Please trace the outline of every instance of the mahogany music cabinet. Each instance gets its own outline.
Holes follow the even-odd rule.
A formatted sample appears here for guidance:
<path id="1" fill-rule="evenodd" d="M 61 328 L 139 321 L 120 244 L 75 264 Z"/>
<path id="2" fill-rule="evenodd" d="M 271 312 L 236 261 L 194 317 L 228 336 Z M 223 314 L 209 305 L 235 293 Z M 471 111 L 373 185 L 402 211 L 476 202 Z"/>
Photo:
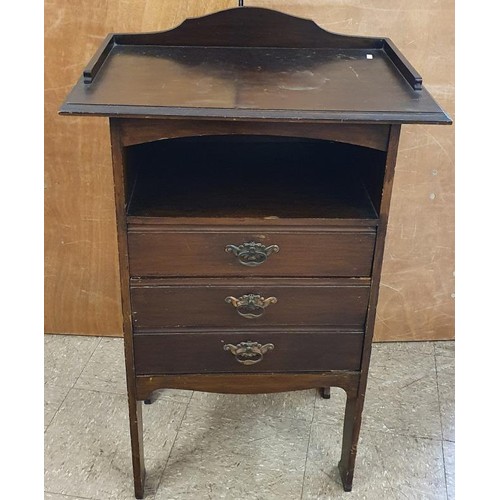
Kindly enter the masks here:
<path id="1" fill-rule="evenodd" d="M 313 22 L 266 9 L 242 7 L 188 20 L 173 30 L 154 34 L 109 34 L 60 109 L 66 115 L 109 116 L 114 176 L 135 495 L 143 497 L 145 473 L 142 439 L 141 402 L 150 399 L 154 390 L 173 388 L 240 394 L 275 392 L 319 388 L 327 398 L 331 385 L 345 389 L 347 397 L 339 470 L 345 491 L 351 490 L 371 348 L 389 206 L 401 123 L 450 124 L 451 120 L 422 86 L 422 79 L 389 39 L 345 36 L 324 31 Z"/>

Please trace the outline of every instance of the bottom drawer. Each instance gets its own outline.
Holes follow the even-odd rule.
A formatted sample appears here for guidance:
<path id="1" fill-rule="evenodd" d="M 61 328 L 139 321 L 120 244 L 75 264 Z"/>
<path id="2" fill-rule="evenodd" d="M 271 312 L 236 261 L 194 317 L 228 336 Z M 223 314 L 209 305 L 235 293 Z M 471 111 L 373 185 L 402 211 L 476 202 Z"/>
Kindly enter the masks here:
<path id="1" fill-rule="evenodd" d="M 134 356 L 136 375 L 194 373 L 251 372 L 293 372 L 343 370 L 359 370 L 363 343 L 363 335 L 362 331 L 282 332 L 259 332 L 254 333 L 250 332 L 224 333 L 217 332 L 167 333 L 139 334 L 134 336 Z"/>

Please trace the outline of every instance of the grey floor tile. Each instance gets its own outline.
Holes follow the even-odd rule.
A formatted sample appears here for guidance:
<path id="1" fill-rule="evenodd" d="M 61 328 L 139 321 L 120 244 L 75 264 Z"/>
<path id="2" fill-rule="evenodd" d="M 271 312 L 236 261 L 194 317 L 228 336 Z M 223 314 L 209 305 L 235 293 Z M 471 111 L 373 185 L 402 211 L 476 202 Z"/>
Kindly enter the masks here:
<path id="1" fill-rule="evenodd" d="M 437 341 L 433 343 L 435 350 L 436 355 L 448 357 L 454 359 L 455 355 L 455 341 Z"/>
<path id="2" fill-rule="evenodd" d="M 398 343 L 374 344 L 363 415 L 363 427 L 369 430 L 390 432 L 405 435 L 441 439 L 441 432 L 438 397 L 436 387 L 436 375 L 433 344 L 428 342 L 423 343 Z M 342 420 L 345 407 L 345 393 L 340 389 L 332 389 L 332 399 L 324 400 L 317 396 L 314 420 L 319 423 L 334 423 Z"/>
<path id="3" fill-rule="evenodd" d="M 231 414 L 234 418 L 225 418 L 225 408 L 205 408 L 190 405 L 182 424 L 158 490 L 156 500 L 177 499 L 235 499 L 296 500 L 300 499 L 310 426 L 306 421 L 283 419 L 249 414 L 244 406 Z"/>
<path id="4" fill-rule="evenodd" d="M 69 335 L 44 335 L 45 383 L 55 386 L 72 387 L 88 361 L 101 339 L 98 337 L 88 337 Z"/>
<path id="5" fill-rule="evenodd" d="M 66 387 L 56 386 L 49 384 L 44 385 L 44 425 L 46 429 L 54 417 L 56 413 L 70 389 L 71 388 Z"/>
<path id="6" fill-rule="evenodd" d="M 127 396 L 72 388 L 45 434 L 45 490 L 52 492 L 67 495 L 79 496 L 101 500 L 126 500 L 133 498 L 133 492 L 127 404 Z M 159 401 L 144 408 L 144 443 L 147 471 L 147 491 L 151 496 L 155 492 L 175 438 L 179 426 L 186 409 L 186 405 L 174 402 Z"/>
<path id="7" fill-rule="evenodd" d="M 80 376 L 76 382 L 75 387 L 119 394 L 127 394 L 123 339 L 117 338 L 103 338 L 95 350 Z M 187 403 L 191 397 L 193 391 L 189 391 L 170 389 L 157 391 L 156 398 L 177 401 L 183 403 Z"/>
<path id="8" fill-rule="evenodd" d="M 303 492 L 303 499 L 328 499 L 339 498 L 360 499 L 365 498 L 370 499 L 377 498 L 381 490 L 386 493 L 385 499 L 391 500 L 395 498 L 388 486 L 386 478 L 382 474 L 381 464 L 374 458 L 375 450 L 372 442 L 364 437 L 366 433 L 362 433 L 359 441 L 353 491 L 349 493 L 344 493 L 337 466 L 340 459 L 342 438 L 342 430 L 341 425 L 313 423 L 311 431 L 311 437 L 309 446 Z"/>
<path id="9" fill-rule="evenodd" d="M 333 425 L 342 425 L 343 421 L 346 401 L 346 394 L 344 390 L 340 388 L 332 387 L 330 392 L 331 396 L 330 399 L 323 399 L 320 395 L 318 390 L 315 396 L 315 407 L 314 420 L 315 422 L 330 423 Z"/>
<path id="10" fill-rule="evenodd" d="M 455 371 L 454 346 L 454 342 L 435 342 L 437 376 L 443 439 L 451 441 L 455 441 Z"/>
<path id="11" fill-rule="evenodd" d="M 155 392 L 154 395 L 156 399 L 168 401 L 176 401 L 180 403 L 187 403 L 190 401 L 194 391 L 174 389 L 163 389 Z"/>
<path id="12" fill-rule="evenodd" d="M 123 339 L 117 338 L 103 338 L 96 348 L 80 376 L 76 382 L 75 387 L 119 394 L 127 394 L 124 353 L 123 346 Z"/>
<path id="13" fill-rule="evenodd" d="M 256 417 L 265 416 L 285 418 L 292 418 L 311 422 L 313 417 L 316 390 L 307 390 L 305 391 L 294 391 L 286 393 L 238 395 L 194 392 L 191 402 L 191 406 L 196 406 L 202 408 L 211 408 L 229 418 L 239 418 L 243 414 L 249 417 Z"/>
<path id="14" fill-rule="evenodd" d="M 55 493 L 45 492 L 44 499 L 45 500 L 94 500 L 92 499 L 88 499 L 84 497 L 78 497 L 59 494 Z"/>
<path id="15" fill-rule="evenodd" d="M 349 500 L 436 499 L 454 498 L 453 443 L 426 438 L 441 438 L 441 420 L 444 439 L 453 439 L 453 342 L 376 344 L 374 348 L 353 489 L 352 493 L 343 493 L 336 466 L 340 453 L 345 395 L 341 389 L 332 389 L 332 399 L 323 401 L 314 390 L 279 394 L 247 396 L 214 394 L 172 390 L 158 391 L 155 404 L 144 406 L 144 435 L 147 475 L 146 498 L 183 500 L 211 498 L 218 499 L 300 499 L 315 499 L 345 498 Z M 46 500 L 133 500 L 133 492 L 122 339 L 66 336 L 46 336 L 46 379 L 45 416 L 51 423 L 46 432 L 46 495 Z"/>
<path id="16" fill-rule="evenodd" d="M 454 500 L 455 496 L 455 443 L 447 441 L 443 441 L 443 447 L 444 461 L 446 477 L 446 484 L 447 488 L 448 500 Z"/>
<path id="17" fill-rule="evenodd" d="M 446 500 L 445 480 L 440 441 L 406 436 L 389 435 L 379 432 L 362 432 L 359 444 L 352 492 L 344 493 L 337 467 L 341 451 L 341 430 L 336 426 L 313 423 L 304 482 L 303 499 L 327 500 L 341 498 L 352 500 L 364 499 L 371 500 L 397 500 L 401 499 Z"/>
<path id="18" fill-rule="evenodd" d="M 435 362 L 433 345 L 429 342 L 419 343 L 391 343 L 374 345 L 370 369 L 363 416 L 363 425 L 366 430 L 389 432 L 402 435 L 441 439 L 440 411 L 437 390 Z M 322 403 L 316 403 L 315 421 L 321 423 L 337 422 L 339 417 L 339 412 L 343 412 L 343 406 L 328 403 L 327 399 Z"/>

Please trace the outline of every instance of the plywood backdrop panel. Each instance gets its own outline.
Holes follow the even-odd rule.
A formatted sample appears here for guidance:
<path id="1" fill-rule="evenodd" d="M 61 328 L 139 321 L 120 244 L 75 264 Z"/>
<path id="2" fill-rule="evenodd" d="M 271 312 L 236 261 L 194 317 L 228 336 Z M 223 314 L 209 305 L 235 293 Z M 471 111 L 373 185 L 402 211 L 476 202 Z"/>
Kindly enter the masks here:
<path id="1" fill-rule="evenodd" d="M 236 2 L 216 0 L 132 0 L 47 0 L 45 14 L 45 88 L 46 240 L 45 332 L 103 335 L 118 335 L 122 334 L 112 176 L 107 119 L 59 117 L 57 111 L 65 96 L 77 79 L 86 64 L 108 32 L 131 32 L 156 31 L 176 26 L 187 17 L 194 17 L 233 6 Z"/>
<path id="2" fill-rule="evenodd" d="M 56 110 L 107 32 L 137 32 L 167 29 L 189 18 L 237 5 L 237 0 L 106 0 L 46 0 L 46 102 L 46 332 L 100 335 L 121 335 L 117 256 L 107 119 L 58 117 Z M 404 126 L 402 134 L 387 241 L 376 330 L 376 340 L 417 340 L 453 338 L 454 195 L 454 127 Z M 414 4 L 403 0 L 332 0 L 328 1 L 246 0 L 244 5 L 274 8 L 291 14 L 313 19 L 326 29 L 342 33 L 390 37 L 423 76 L 425 85 L 444 108 L 453 115 L 454 107 L 454 0 L 422 0 Z"/>

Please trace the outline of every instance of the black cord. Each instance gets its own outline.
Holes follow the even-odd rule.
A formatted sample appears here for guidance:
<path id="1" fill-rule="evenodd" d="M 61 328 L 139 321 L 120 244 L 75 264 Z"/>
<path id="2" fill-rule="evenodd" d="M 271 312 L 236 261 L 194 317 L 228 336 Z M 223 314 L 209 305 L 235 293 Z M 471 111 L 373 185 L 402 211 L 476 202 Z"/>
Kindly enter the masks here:
<path id="1" fill-rule="evenodd" d="M 244 5 L 244 0 L 239 0 L 238 5 L 239 7 L 243 7 Z"/>

